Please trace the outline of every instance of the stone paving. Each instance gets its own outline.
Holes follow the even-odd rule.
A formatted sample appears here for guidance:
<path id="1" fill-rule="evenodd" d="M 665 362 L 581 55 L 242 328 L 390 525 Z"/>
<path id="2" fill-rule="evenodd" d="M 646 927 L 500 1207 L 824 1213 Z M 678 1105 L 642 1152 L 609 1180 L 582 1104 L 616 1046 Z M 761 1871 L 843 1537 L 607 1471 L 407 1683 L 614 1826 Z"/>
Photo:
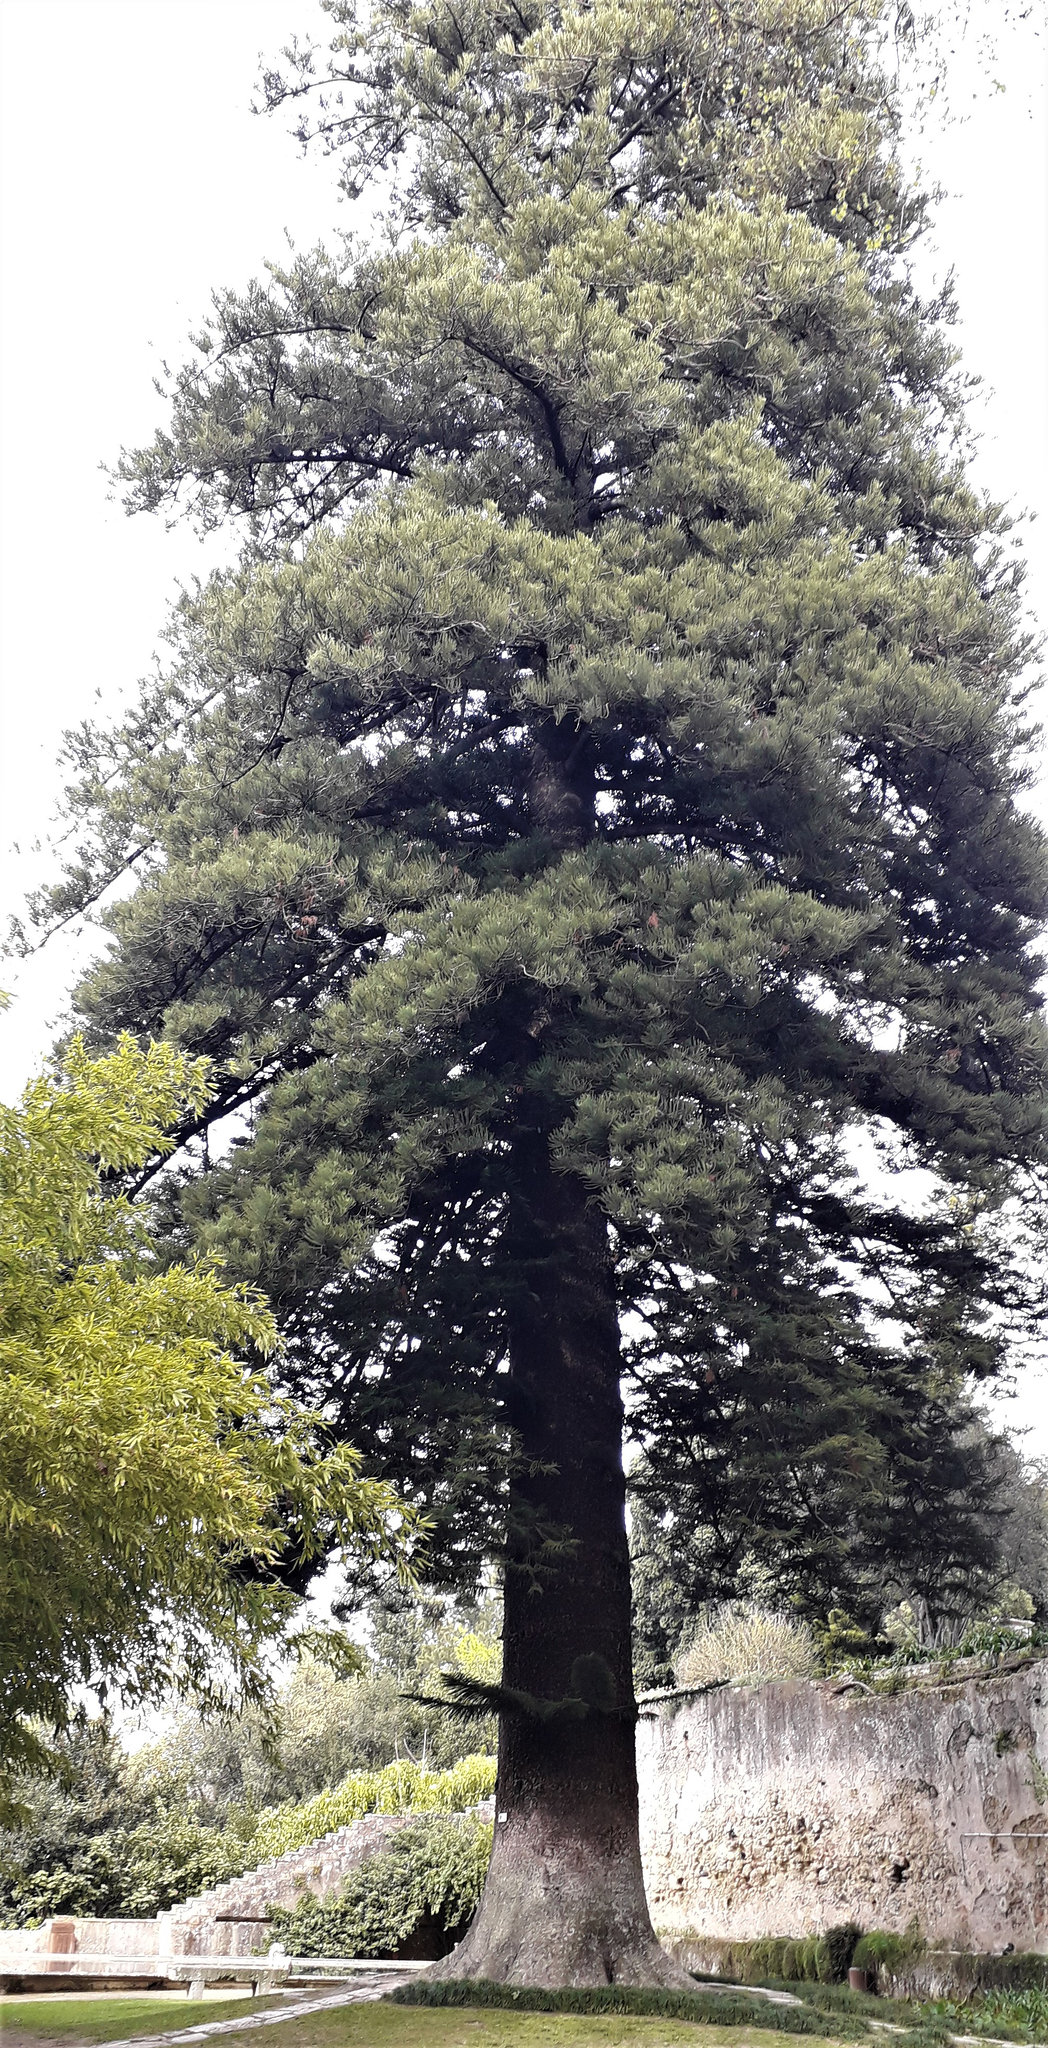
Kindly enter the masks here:
<path id="1" fill-rule="evenodd" d="M 343 1985 L 338 1992 L 320 1997 L 303 1997 L 292 1992 L 285 1995 L 285 2002 L 278 2008 L 220 2021 L 204 2021 L 186 2029 L 165 2031 L 153 2036 L 136 2035 L 127 2039 L 106 2042 L 103 2048 L 176 2048 L 176 2044 L 202 2042 L 214 2037 L 252 2030 L 351 2004 L 376 2000 L 400 1984 L 412 1981 L 409 1973 L 387 1972 L 361 1972 L 351 1985 Z"/>

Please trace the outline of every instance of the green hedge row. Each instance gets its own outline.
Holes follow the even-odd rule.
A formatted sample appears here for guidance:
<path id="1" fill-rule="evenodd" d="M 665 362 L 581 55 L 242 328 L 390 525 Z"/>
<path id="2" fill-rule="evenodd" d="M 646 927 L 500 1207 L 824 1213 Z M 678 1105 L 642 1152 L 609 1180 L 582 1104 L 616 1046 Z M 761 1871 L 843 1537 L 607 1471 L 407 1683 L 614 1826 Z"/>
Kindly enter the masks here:
<path id="1" fill-rule="evenodd" d="M 860 1929 L 850 1923 L 829 1930 L 823 1935 L 800 1938 L 768 1937 L 745 1941 L 726 1941 L 707 1944 L 717 1954 L 717 1976 L 743 1983 L 763 1983 L 770 1979 L 827 1984 L 844 1982 L 860 1941 Z"/>
<path id="2" fill-rule="evenodd" d="M 803 2003 L 787 2005 L 732 1992 L 678 1992 L 617 1986 L 583 1989 L 548 1990 L 535 1987 L 515 1988 L 482 1980 L 450 1980 L 446 1982 L 415 1981 L 388 1994 L 394 2003 L 419 2006 L 494 2008 L 522 2011 L 655 2017 L 688 2021 L 700 2025 L 751 2026 L 797 2035 L 826 2036 L 826 2017 Z M 865 2039 L 870 2031 L 864 2019 L 842 2014 L 834 2017 L 833 2031 L 840 2039 Z"/>

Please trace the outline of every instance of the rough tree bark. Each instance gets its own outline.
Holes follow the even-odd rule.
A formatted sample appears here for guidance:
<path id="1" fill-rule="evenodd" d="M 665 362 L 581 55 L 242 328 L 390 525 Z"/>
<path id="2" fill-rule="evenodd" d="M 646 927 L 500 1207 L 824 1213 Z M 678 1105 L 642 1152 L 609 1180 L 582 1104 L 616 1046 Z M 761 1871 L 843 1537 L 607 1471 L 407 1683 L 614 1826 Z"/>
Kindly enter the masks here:
<path id="1" fill-rule="evenodd" d="M 645 1895 L 639 1848 L 629 1562 L 625 1521 L 619 1336 L 608 1272 L 605 1225 L 581 1183 L 535 1162 L 520 1200 L 531 1252 L 511 1321 L 511 1405 L 522 1461 L 512 1488 L 505 1588 L 504 1684 L 547 1703 L 607 1684 L 607 1698 L 577 1719 L 508 1713 L 501 1716 L 494 1844 L 488 1879 L 476 1918 L 464 1940 L 440 1967 L 440 1975 L 537 1985 L 684 1984 L 690 1981 L 655 1940 Z"/>
<path id="2" fill-rule="evenodd" d="M 510 1336 L 507 1410 L 520 1454 L 509 1492 L 502 1683 L 544 1705 L 595 1695 L 548 1717 L 513 1711 L 501 1714 L 494 1849 L 481 1905 L 464 1940 L 440 1966 L 437 1974 L 543 1986 L 628 1984 L 680 1986 L 692 1982 L 656 1941 L 649 1916 L 640 1858 L 629 1556 L 626 1531 L 620 1339 L 605 1220 L 581 1179 L 555 1170 L 542 1132 L 515 1141 L 511 1233 L 518 1284 L 507 1311 Z M 584 843 L 593 830 L 594 785 L 586 738 L 572 721 L 548 721 L 535 737 L 529 791 L 534 828 L 563 848 Z"/>

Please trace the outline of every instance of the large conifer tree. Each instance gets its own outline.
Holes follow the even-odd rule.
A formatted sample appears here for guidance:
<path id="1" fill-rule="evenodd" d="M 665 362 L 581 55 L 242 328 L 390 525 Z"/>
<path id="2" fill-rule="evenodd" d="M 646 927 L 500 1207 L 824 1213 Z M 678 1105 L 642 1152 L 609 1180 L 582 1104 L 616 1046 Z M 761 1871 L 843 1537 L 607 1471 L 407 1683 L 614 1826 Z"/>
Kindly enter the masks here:
<path id="1" fill-rule="evenodd" d="M 897 1484 L 902 1431 L 909 1483 L 966 1373 L 992 1365 L 991 1261 L 979 1219 L 1041 1154 L 1045 1053 L 1030 945 L 1045 904 L 1045 848 L 1024 812 L 1015 580 L 959 464 L 955 381 L 939 308 L 919 304 L 901 261 L 922 209 L 900 175 L 873 0 L 378 0 L 359 30 L 348 0 L 327 0 L 339 34 L 326 70 L 308 57 L 269 83 L 342 158 L 347 187 L 389 182 L 389 212 L 368 243 L 302 259 L 243 296 L 222 297 L 174 394 L 171 430 L 126 466 L 132 503 L 247 521 L 244 562 L 182 605 L 175 663 L 82 784 L 82 863 L 50 905 L 65 915 L 131 868 L 136 883 L 108 913 L 115 946 L 79 996 L 92 1028 L 162 1030 L 221 1064 L 221 1108 L 250 1116 L 225 1157 L 189 1149 L 177 1225 L 265 1284 L 285 1327 L 296 1384 L 436 1511 L 447 1570 L 496 1547 L 505 1558 L 505 1666 L 496 1847 L 484 1902 L 454 1973 L 540 1983 L 671 1978 L 648 1924 L 637 1845 L 622 1409 L 669 1485 L 719 1450 L 768 1498 L 779 1548 L 833 1559 L 840 1542 L 822 1504 Z M 942 1187 L 918 1216 L 908 1195 L 851 1178 L 858 1132 Z"/>

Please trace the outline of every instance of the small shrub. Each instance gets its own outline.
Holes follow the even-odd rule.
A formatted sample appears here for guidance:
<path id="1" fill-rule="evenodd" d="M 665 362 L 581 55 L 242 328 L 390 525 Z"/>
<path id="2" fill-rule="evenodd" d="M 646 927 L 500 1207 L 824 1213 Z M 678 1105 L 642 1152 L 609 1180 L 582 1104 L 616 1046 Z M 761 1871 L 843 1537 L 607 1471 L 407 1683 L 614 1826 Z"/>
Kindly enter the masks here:
<path id="1" fill-rule="evenodd" d="M 964 2001 L 950 2000 L 937 2001 L 927 2008 L 930 2022 L 942 2024 L 953 2031 L 971 2034 L 1017 2036 L 1037 2042 L 1048 2040 L 1048 1968 L 1046 1968 L 1046 1983 L 1040 1986 L 993 1988 L 977 1993 Z"/>
<path id="2" fill-rule="evenodd" d="M 819 1971 L 820 1981 L 838 1984 L 845 1982 L 862 1931 L 854 1922 L 828 1929 L 820 1944 L 828 1974 Z"/>
<path id="3" fill-rule="evenodd" d="M 732 1680 L 755 1685 L 792 1677 L 805 1678 L 816 1676 L 820 1668 L 819 1650 L 811 1629 L 801 1620 L 781 1615 L 752 1603 L 724 1607 L 698 1628 L 674 1662 L 679 1684 L 702 1685 Z"/>
<path id="4" fill-rule="evenodd" d="M 843 1660 L 869 1659 L 880 1654 L 891 1653 L 891 1643 L 889 1638 L 874 1635 L 841 1609 L 831 1609 L 825 1623 L 815 1631 L 824 1668 L 832 1670 Z"/>
<path id="5" fill-rule="evenodd" d="M 828 1955 L 824 1951 L 820 1937 L 811 1936 L 802 1944 L 801 1957 L 804 1969 L 803 1981 L 826 1984 L 831 1981 Z"/>
<path id="6" fill-rule="evenodd" d="M 393 1958 L 406 1952 L 410 1944 L 436 1956 L 447 1952 L 465 1931 L 479 1901 L 490 1855 L 492 1827 L 477 1820 L 447 1816 L 428 1816 L 394 1834 L 387 1848 L 368 1858 L 352 1872 L 338 1896 L 322 1901 L 308 1894 L 292 1908 L 269 1907 L 270 1917 L 284 1950 L 294 1955 Z"/>
<path id="7" fill-rule="evenodd" d="M 915 1925 L 902 1934 L 879 1930 L 873 1930 L 861 1936 L 855 1946 L 851 1961 L 855 1967 L 864 1969 L 876 1979 L 883 1972 L 894 1973 L 926 1952 L 926 1943 Z"/>

